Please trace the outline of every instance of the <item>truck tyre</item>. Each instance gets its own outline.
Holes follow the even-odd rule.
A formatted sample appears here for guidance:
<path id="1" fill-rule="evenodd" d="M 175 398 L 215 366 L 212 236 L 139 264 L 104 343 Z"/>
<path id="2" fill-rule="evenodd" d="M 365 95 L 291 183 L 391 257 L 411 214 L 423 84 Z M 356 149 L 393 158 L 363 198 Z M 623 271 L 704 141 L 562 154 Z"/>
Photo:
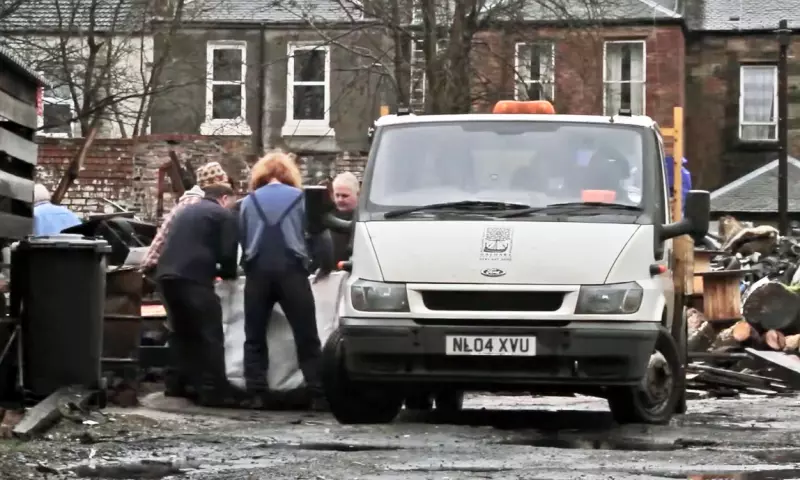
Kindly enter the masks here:
<path id="1" fill-rule="evenodd" d="M 436 413 L 451 414 L 460 412 L 463 407 L 464 395 L 463 391 L 453 390 L 438 392 L 434 397 L 435 406 L 434 406 Z"/>
<path id="2" fill-rule="evenodd" d="M 430 412 L 433 408 L 433 398 L 429 393 L 422 391 L 424 392 L 415 392 L 407 395 L 405 401 L 405 408 L 408 410 L 422 412 Z"/>
<path id="3" fill-rule="evenodd" d="M 633 423 L 656 424 L 667 424 L 675 412 L 685 390 L 685 373 L 677 345 L 670 332 L 661 326 L 654 353 L 651 357 L 646 375 L 638 385 L 609 389 L 608 397 L 609 407 L 614 418 L 619 424 Z"/>
<path id="4" fill-rule="evenodd" d="M 684 372 L 689 362 L 688 353 L 688 308 L 683 306 L 682 321 L 682 325 L 678 331 L 677 340 L 678 349 L 682 363 Z M 676 406 L 675 414 L 685 414 L 688 410 L 686 386 L 684 381 L 683 387 L 681 390 L 681 396 Z"/>
<path id="5" fill-rule="evenodd" d="M 337 329 L 331 335 L 323 348 L 321 361 L 323 389 L 334 417 L 342 424 L 372 424 L 391 423 L 396 417 L 402 408 L 403 398 L 390 390 L 383 389 L 366 383 L 349 381 L 344 364 L 344 344 L 341 330 Z"/>

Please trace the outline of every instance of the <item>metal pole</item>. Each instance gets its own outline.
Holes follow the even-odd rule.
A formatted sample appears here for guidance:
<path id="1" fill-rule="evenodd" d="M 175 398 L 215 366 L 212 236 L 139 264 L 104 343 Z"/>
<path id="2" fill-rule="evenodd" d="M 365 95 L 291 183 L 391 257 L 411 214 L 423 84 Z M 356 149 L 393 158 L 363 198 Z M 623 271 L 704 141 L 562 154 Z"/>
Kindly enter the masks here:
<path id="1" fill-rule="evenodd" d="M 780 47 L 778 70 L 778 126 L 779 154 L 778 197 L 779 229 L 781 235 L 787 235 L 789 231 L 788 198 L 788 124 L 787 120 L 788 114 L 788 68 L 787 64 L 788 50 L 790 43 L 790 33 L 787 20 L 781 20 L 777 31 Z"/>

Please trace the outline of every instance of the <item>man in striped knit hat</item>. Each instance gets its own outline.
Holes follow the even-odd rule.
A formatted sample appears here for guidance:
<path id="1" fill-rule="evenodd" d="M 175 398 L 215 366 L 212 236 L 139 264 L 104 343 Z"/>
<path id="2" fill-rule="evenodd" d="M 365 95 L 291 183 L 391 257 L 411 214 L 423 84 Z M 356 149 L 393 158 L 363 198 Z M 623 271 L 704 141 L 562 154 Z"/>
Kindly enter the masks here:
<path id="1" fill-rule="evenodd" d="M 196 169 L 197 185 L 186 191 L 175 206 L 166 215 L 154 238 L 142 263 L 142 271 L 149 276 L 154 274 L 173 220 L 177 213 L 183 210 L 186 206 L 199 203 L 204 197 L 203 188 L 220 183 L 229 183 L 229 179 L 221 165 L 217 162 L 210 162 Z M 188 383 L 187 372 L 181 372 L 178 356 L 180 349 L 180 338 L 172 334 L 172 326 L 170 318 L 168 309 L 167 327 L 169 331 L 168 345 L 170 352 L 170 364 L 165 372 L 166 396 L 194 398 L 196 394 Z M 163 300 L 163 295 L 159 292 L 166 310 L 166 304 Z"/>

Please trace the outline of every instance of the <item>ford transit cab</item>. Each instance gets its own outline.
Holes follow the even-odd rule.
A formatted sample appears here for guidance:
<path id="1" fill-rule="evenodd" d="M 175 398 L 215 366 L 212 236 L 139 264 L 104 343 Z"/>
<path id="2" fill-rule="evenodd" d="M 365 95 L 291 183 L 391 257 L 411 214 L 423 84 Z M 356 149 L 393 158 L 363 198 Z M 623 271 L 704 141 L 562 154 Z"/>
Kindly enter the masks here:
<path id="1" fill-rule="evenodd" d="M 342 423 L 392 422 L 404 404 L 410 408 L 458 409 L 465 391 L 522 391 L 537 394 L 576 392 L 606 397 L 618 422 L 667 423 L 684 398 L 685 322 L 677 310 L 672 278 L 672 238 L 687 234 L 700 239 L 708 230 L 709 192 L 689 192 L 682 221 L 672 222 L 664 166 L 665 150 L 656 122 L 645 116 L 586 116 L 510 113 L 507 104 L 502 114 L 440 115 L 436 116 L 390 115 L 378 119 L 357 210 L 352 223 L 352 256 L 345 266 L 351 272 L 338 303 L 339 328 L 324 345 L 323 382 L 333 414 Z"/>

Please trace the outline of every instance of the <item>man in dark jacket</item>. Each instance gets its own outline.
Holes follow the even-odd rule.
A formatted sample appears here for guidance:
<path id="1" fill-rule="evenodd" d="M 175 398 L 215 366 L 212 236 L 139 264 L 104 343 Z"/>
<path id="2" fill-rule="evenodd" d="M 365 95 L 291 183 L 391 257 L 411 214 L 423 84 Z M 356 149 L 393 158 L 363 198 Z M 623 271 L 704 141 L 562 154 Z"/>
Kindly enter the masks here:
<path id="1" fill-rule="evenodd" d="M 198 403 L 209 406 L 225 406 L 234 404 L 233 391 L 226 378 L 221 304 L 214 288 L 216 278 L 237 279 L 237 261 L 238 235 L 237 220 L 230 208 L 235 200 L 232 188 L 227 184 L 214 184 L 204 188 L 204 198 L 199 202 L 185 207 L 174 216 L 158 262 L 156 277 L 171 317 L 174 335 L 179 338 L 177 354 L 182 364 L 180 368 L 186 375 L 197 393 Z"/>

